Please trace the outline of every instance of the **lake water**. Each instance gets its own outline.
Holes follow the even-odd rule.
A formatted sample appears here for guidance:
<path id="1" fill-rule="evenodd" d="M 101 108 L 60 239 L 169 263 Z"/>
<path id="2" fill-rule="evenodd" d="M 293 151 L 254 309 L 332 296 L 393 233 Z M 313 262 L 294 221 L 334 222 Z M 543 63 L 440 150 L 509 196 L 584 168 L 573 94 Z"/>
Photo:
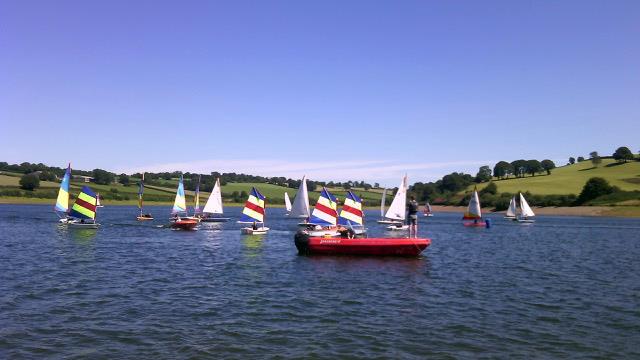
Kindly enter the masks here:
<path id="1" fill-rule="evenodd" d="M 495 216 L 492 229 L 462 227 L 459 214 L 438 213 L 434 218 L 420 219 L 420 234 L 434 240 L 420 258 L 300 257 L 294 246 L 295 221 L 284 218 L 282 209 L 267 209 L 267 224 L 273 230 L 263 238 L 242 237 L 237 223 L 205 224 L 196 232 L 173 231 L 156 227 L 163 222 L 136 223 L 136 208 L 115 206 L 99 209 L 100 230 L 60 229 L 50 206 L 28 205 L 0 205 L 0 358 L 426 358 L 498 357 L 503 358 L 640 358 L 640 220 L 629 219 L 541 216 L 534 225 L 517 225 Z M 371 235 L 384 235 L 384 229 L 375 223 L 377 212 L 367 212 Z M 169 207 L 148 207 L 157 218 L 168 219 Z M 241 209 L 229 208 L 227 213 L 236 219 Z"/>

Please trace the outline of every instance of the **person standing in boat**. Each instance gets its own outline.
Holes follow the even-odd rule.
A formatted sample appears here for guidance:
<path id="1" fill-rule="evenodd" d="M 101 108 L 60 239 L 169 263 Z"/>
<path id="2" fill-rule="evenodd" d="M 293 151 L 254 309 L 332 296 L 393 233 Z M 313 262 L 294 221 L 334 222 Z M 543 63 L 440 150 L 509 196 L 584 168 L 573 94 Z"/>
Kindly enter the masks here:
<path id="1" fill-rule="evenodd" d="M 412 195 L 408 204 L 408 217 L 407 217 L 409 228 L 409 237 L 417 238 L 417 234 L 418 226 L 417 228 L 418 214 L 417 216 L 419 205 Z"/>

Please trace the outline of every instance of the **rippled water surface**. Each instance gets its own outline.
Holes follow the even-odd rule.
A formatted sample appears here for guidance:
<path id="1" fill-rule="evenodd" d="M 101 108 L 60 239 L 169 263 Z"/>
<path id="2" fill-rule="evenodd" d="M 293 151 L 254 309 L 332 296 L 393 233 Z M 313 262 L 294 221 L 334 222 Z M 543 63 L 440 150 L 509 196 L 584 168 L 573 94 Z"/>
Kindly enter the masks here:
<path id="1" fill-rule="evenodd" d="M 58 227 L 51 206 L 0 205 L 0 358 L 267 358 L 272 357 L 339 358 L 507 357 L 512 358 L 640 357 L 640 221 L 629 219 L 563 217 L 540 217 L 535 225 L 515 225 L 495 216 L 492 229 L 464 228 L 459 221 L 460 214 L 437 214 L 431 219 L 420 219 L 420 233 L 434 240 L 420 258 L 299 257 L 293 244 L 295 221 L 284 218 L 282 209 L 268 209 L 267 221 L 272 231 L 263 238 L 241 236 L 237 223 L 205 224 L 196 232 L 173 231 L 159 227 L 163 221 L 136 223 L 134 207 L 105 207 L 99 211 L 100 230 L 69 230 Z M 375 223 L 376 213 L 370 211 L 368 225 L 372 235 L 384 235 L 384 230 Z M 150 207 L 156 218 L 167 218 L 169 207 Z M 238 217 L 238 207 L 227 210 L 231 217 Z"/>

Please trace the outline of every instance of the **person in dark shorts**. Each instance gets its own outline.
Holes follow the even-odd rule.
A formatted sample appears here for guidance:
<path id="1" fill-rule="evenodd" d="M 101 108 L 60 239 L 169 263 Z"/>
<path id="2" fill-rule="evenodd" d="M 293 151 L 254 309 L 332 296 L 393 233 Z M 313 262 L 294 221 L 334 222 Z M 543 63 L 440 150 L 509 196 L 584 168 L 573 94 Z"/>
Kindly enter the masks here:
<path id="1" fill-rule="evenodd" d="M 409 237 L 417 238 L 417 234 L 418 226 L 417 228 L 418 214 L 417 216 L 419 206 L 414 196 L 411 196 L 410 200 L 408 204 L 408 217 L 409 233 Z"/>

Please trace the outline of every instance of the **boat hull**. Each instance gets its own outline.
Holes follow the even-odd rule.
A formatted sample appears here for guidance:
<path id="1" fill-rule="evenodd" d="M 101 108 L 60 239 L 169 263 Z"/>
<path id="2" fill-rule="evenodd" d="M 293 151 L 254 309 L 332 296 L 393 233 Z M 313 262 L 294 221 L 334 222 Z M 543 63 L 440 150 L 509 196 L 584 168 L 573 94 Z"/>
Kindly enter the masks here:
<path id="1" fill-rule="evenodd" d="M 267 227 L 263 227 L 255 229 L 254 229 L 251 227 L 244 227 L 246 228 L 241 228 L 241 234 L 248 235 L 261 235 L 266 234 L 269 230 L 269 228 Z"/>
<path id="2" fill-rule="evenodd" d="M 137 221 L 150 221 L 155 219 L 153 217 L 149 215 L 145 216 L 140 215 L 136 217 Z"/>
<path id="3" fill-rule="evenodd" d="M 404 225 L 400 226 L 391 225 L 386 227 L 386 229 L 389 231 L 405 231 L 409 230 L 409 225 Z"/>
<path id="4" fill-rule="evenodd" d="M 214 217 L 204 217 L 199 220 L 202 222 L 226 222 L 231 219 L 230 218 Z"/>
<path id="5" fill-rule="evenodd" d="M 431 240 L 424 238 L 339 238 L 311 237 L 299 231 L 295 236 L 295 244 L 300 255 L 357 255 L 380 256 L 398 256 L 413 257 L 417 256 L 431 244 Z"/>
<path id="6" fill-rule="evenodd" d="M 378 220 L 377 223 L 380 224 L 393 224 L 402 223 L 401 221 L 393 220 Z"/>
<path id="7" fill-rule="evenodd" d="M 191 219 L 182 219 L 174 221 L 171 225 L 171 228 L 175 229 L 184 230 L 195 230 L 196 226 L 198 225 L 198 221 Z"/>
<path id="8" fill-rule="evenodd" d="M 89 223 L 73 222 L 71 221 L 67 223 L 67 226 L 72 228 L 87 229 L 96 229 L 100 226 L 99 225 L 98 223 Z"/>

